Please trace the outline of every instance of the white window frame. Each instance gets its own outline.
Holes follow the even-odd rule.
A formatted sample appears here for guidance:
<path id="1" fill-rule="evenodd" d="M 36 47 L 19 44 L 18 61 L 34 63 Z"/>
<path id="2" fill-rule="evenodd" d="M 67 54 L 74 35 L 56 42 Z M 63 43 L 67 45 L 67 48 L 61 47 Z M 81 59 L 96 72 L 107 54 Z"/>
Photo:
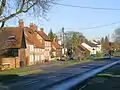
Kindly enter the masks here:
<path id="1" fill-rule="evenodd" d="M 33 45 L 29 45 L 30 49 L 30 51 L 34 51 L 34 46 Z"/>

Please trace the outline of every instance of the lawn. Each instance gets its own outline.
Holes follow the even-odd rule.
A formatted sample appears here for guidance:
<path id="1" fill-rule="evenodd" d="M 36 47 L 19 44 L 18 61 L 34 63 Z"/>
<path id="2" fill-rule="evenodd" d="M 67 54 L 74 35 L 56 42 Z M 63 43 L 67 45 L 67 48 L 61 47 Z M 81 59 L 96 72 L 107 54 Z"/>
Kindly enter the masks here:
<path id="1" fill-rule="evenodd" d="M 66 67 L 71 66 L 77 64 L 84 63 L 89 61 L 91 60 L 80 60 L 82 61 L 78 60 L 73 61 L 75 60 L 71 61 L 67 61 L 66 64 L 62 65 Z"/>
<path id="2" fill-rule="evenodd" d="M 39 73 L 43 70 L 32 70 L 23 68 L 19 68 L 17 69 L 13 69 L 0 72 L 0 75 L 21 75 L 19 76 L 23 75 L 32 74 Z"/>
<path id="3" fill-rule="evenodd" d="M 113 55 L 115 57 L 120 56 L 120 52 L 114 52 Z"/>

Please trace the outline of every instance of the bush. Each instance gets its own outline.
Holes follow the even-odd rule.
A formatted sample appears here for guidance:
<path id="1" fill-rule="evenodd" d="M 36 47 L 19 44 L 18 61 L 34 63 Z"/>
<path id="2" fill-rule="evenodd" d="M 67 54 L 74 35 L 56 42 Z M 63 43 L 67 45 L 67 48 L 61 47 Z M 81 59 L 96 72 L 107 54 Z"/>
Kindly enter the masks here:
<path id="1" fill-rule="evenodd" d="M 103 56 L 103 54 L 99 52 L 96 53 L 97 58 L 102 58 Z"/>

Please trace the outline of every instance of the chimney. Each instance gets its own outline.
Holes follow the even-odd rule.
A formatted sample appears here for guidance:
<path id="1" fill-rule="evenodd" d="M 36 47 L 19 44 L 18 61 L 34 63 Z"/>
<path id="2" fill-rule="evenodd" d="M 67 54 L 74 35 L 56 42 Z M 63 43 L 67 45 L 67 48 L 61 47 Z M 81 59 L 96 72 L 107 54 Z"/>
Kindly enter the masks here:
<path id="1" fill-rule="evenodd" d="M 35 24 L 31 23 L 30 25 L 30 29 L 34 31 L 38 30 L 37 29 L 37 26 Z"/>
<path id="2" fill-rule="evenodd" d="M 20 19 L 19 22 L 19 27 L 24 28 L 24 23 L 22 19 Z"/>
<path id="3" fill-rule="evenodd" d="M 44 28 L 40 28 L 40 31 L 44 31 Z"/>

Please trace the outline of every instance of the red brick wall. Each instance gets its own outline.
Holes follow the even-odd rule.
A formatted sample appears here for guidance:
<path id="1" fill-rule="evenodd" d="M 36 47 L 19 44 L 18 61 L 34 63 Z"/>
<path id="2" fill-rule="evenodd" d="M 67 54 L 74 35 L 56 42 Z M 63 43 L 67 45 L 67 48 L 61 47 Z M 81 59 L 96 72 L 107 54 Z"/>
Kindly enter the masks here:
<path id="1" fill-rule="evenodd" d="M 17 57 L 15 58 L 0 58 L 1 63 L 0 64 L 2 65 L 6 63 L 9 63 L 10 64 L 10 68 L 19 68 L 20 66 L 19 62 L 20 62 L 19 58 Z"/>

